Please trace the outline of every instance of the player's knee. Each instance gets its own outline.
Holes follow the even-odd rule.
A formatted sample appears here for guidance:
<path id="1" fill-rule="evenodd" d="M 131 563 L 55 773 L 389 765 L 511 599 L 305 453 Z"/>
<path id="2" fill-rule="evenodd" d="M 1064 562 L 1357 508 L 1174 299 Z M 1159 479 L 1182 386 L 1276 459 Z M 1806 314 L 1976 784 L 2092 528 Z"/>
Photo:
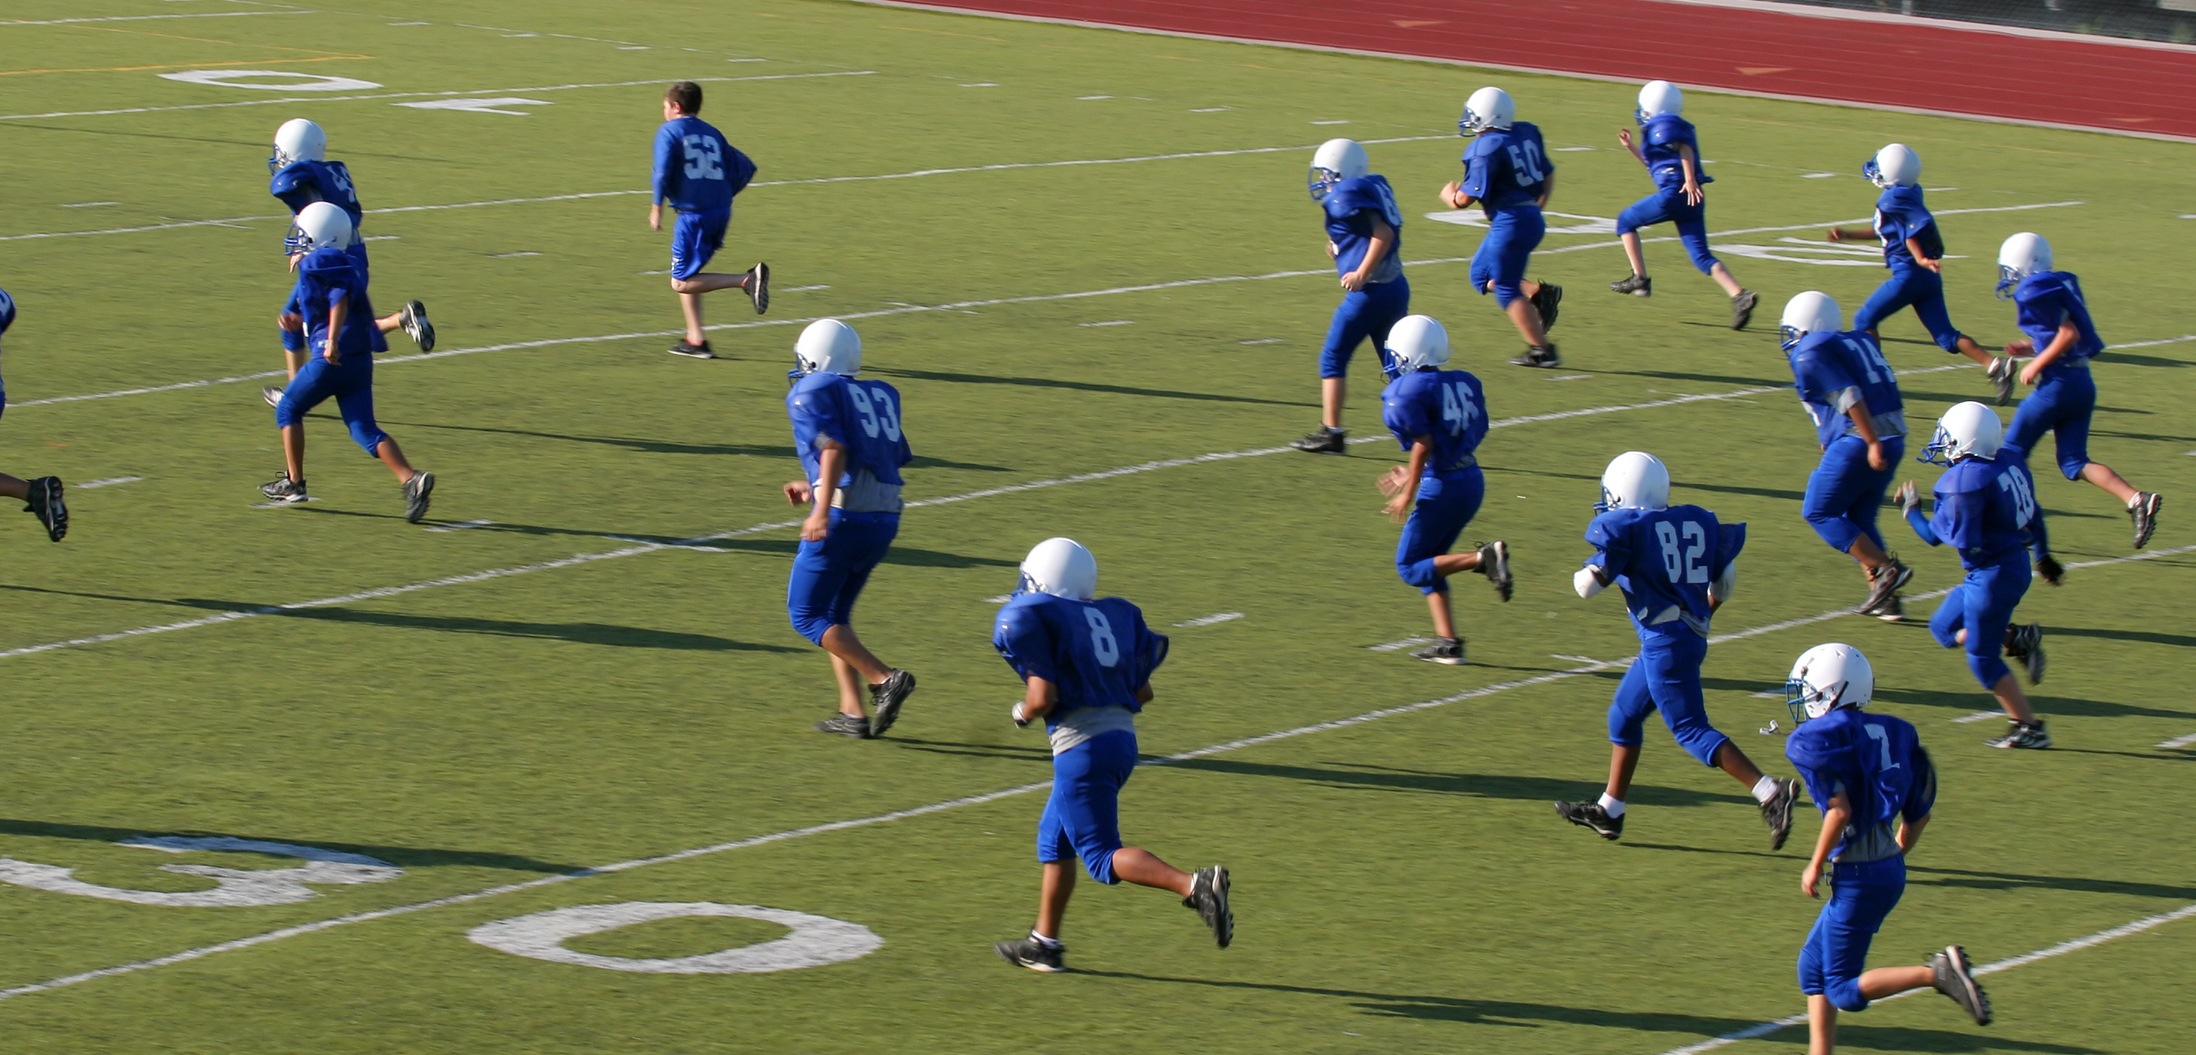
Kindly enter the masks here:
<path id="1" fill-rule="evenodd" d="M 1958 353 L 1960 344 L 1965 335 L 1958 330 L 1948 329 L 1933 335 L 1934 341 L 1940 348 L 1949 353 Z"/>
<path id="2" fill-rule="evenodd" d="M 1350 352 L 1331 349 L 1322 349 L 1319 362 L 1319 375 L 1321 379 L 1337 379 L 1346 377 L 1348 365 L 1352 356 Z"/>
<path id="3" fill-rule="evenodd" d="M 1991 655 L 1979 655 L 1971 651 L 1968 655 L 1968 663 L 1980 686 L 1986 690 L 1991 690 L 2011 673 L 2008 666 L 1997 652 L 2003 645 L 1993 642 Z"/>
<path id="4" fill-rule="evenodd" d="M 2062 458 L 2059 462 L 2059 468 L 2065 478 L 2070 481 L 2079 481 L 2084 470 L 2090 462 L 2085 456 L 2080 458 Z"/>
<path id="5" fill-rule="evenodd" d="M 1718 755 L 1727 748 L 1736 749 L 1725 735 L 1716 730 L 1702 718 L 1673 730 L 1676 739 L 1687 752 L 1704 766 L 1713 768 L 1718 766 Z"/>
<path id="6" fill-rule="evenodd" d="M 1811 512 L 1806 515 L 1806 519 L 1816 532 L 1831 548 L 1840 552 L 1849 552 L 1861 533 L 1848 518 L 1841 515 Z"/>
<path id="7" fill-rule="evenodd" d="M 1096 849 L 1081 854 L 1087 872 L 1093 880 L 1106 885 L 1118 884 L 1119 879 L 1113 868 L 1114 857 L 1119 847 Z"/>
<path id="8" fill-rule="evenodd" d="M 823 636 L 834 624 L 828 610 L 801 605 L 789 605 L 788 610 L 790 622 L 794 629 L 813 644 L 820 646 Z"/>
<path id="9" fill-rule="evenodd" d="M 301 330 L 286 327 L 278 329 L 278 337 L 281 345 L 286 352 L 303 352 L 306 348 L 305 336 Z"/>
<path id="10" fill-rule="evenodd" d="M 390 438 L 373 421 L 349 422 L 349 430 L 354 441 L 370 456 L 378 456 L 378 447 Z"/>
<path id="11" fill-rule="evenodd" d="M 1497 280 L 1490 283 L 1490 288 L 1496 299 L 1498 306 L 1506 310 L 1510 305 L 1523 297 L 1520 282 L 1504 282 Z"/>
<path id="12" fill-rule="evenodd" d="M 1822 992 L 1837 1009 L 1847 1012 L 1858 1012 L 1868 1008 L 1870 1001 L 1863 995 L 1857 978 L 1832 978 L 1823 988 Z"/>
<path id="13" fill-rule="evenodd" d="M 1720 261 L 1708 251 L 1705 242 L 1698 247 L 1688 246 L 1691 251 L 1691 259 L 1695 267 L 1702 273 L 1706 275 L 1713 275 L 1716 268 L 1720 266 Z"/>
<path id="14" fill-rule="evenodd" d="M 279 429 L 302 424 L 304 411 L 291 397 L 286 394 L 274 408 L 275 420 Z"/>

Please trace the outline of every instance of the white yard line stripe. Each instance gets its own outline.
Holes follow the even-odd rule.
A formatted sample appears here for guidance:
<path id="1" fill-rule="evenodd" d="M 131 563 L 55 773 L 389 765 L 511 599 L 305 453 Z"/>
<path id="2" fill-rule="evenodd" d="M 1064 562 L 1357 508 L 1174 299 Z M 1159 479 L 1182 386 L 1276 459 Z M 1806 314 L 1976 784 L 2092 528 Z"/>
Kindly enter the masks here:
<path id="1" fill-rule="evenodd" d="M 1974 712 L 1950 719 L 1951 722 L 1958 724 L 1967 724 L 2005 717 L 2004 711 L 1987 710 Z"/>
<path id="2" fill-rule="evenodd" d="M 870 816 L 834 821 L 613 863 L 455 895 L 307 923 L 170 954 L 0 990 L 0 1001 L 101 979 L 145 971 L 358 923 L 375 921 L 601 875 L 606 875 L 834 832 L 859 829 L 998 801 L 1050 788 L 1048 780 Z M 1245 738 L 1144 761 L 1143 765 L 1167 765 L 1323 732 L 1337 730 L 1623 667 L 1633 659 L 1598 661 L 1434 698 Z M 2196 912 L 2193 905 L 1978 969 L 1978 974 L 2006 969 L 2135 933 Z M 1712 642 L 1736 640 L 1851 615 L 1848 608 L 1713 637 Z M 2193 546 L 2071 565 L 2081 567 L 2129 562 L 2194 550 Z M 1772 1022 L 1731 1038 L 1744 1039 L 1782 1027 Z M 1704 1051 L 1732 1041 L 1720 1040 L 1671 1053 Z"/>
<path id="3" fill-rule="evenodd" d="M 1384 653 L 1397 651 L 1419 645 L 1431 643 L 1433 639 L 1426 637 L 1412 637 L 1371 646 L 1367 646 L 1367 650 Z"/>
<path id="4" fill-rule="evenodd" d="M 2175 749 L 2196 745 L 2196 733 L 2182 736 L 2159 742 L 2156 746 L 2160 748 Z"/>
<path id="5" fill-rule="evenodd" d="M 1182 628 L 1193 628 L 1214 625 L 1243 618 L 1243 613 L 1237 612 L 1222 612 L 1175 623 L 1174 626 Z"/>
<path id="6" fill-rule="evenodd" d="M 476 519 L 467 521 L 443 524 L 427 527 L 427 531 L 439 533 L 446 533 L 484 527 L 493 525 L 494 521 L 485 519 Z"/>
<path id="7" fill-rule="evenodd" d="M 93 489 L 138 482 L 143 478 L 136 476 L 122 476 L 85 482 L 74 485 L 80 489 Z"/>
<path id="8" fill-rule="evenodd" d="M 137 114 L 258 106 L 413 98 L 430 98 L 661 85 L 662 79 L 636 81 L 583 83 L 513 88 L 373 93 L 347 95 L 295 96 L 210 103 L 18 114 L 0 114 L 0 121 Z M 874 69 L 853 71 L 832 71 L 728 77 L 705 77 L 692 79 L 705 83 L 780 80 L 875 75 Z"/>
<path id="9" fill-rule="evenodd" d="M 245 11 L 82 17 L 74 17 L 39 20 L 0 20 L 0 26 L 44 26 L 89 23 L 229 17 L 243 17 L 263 15 L 301 15 L 319 13 L 311 10 L 279 10 L 275 11 Z"/>

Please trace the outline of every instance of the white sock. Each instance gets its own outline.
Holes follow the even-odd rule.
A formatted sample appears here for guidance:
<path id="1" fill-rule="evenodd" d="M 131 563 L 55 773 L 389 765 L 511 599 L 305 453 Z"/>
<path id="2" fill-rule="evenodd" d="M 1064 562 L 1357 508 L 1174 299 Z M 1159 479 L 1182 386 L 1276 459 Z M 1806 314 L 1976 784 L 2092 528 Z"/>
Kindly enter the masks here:
<path id="1" fill-rule="evenodd" d="M 1624 814 L 1626 806 L 1622 800 L 1616 799 L 1605 793 L 1599 797 L 1598 803 L 1608 817 L 1613 819 L 1620 817 Z"/>
<path id="2" fill-rule="evenodd" d="M 1048 949 L 1060 947 L 1061 943 L 1057 939 L 1039 934 L 1033 928 L 1030 933 L 1030 937 L 1040 945 Z"/>
<path id="3" fill-rule="evenodd" d="M 1765 775 L 1758 780 L 1751 790 L 1757 802 L 1766 803 L 1777 794 L 1780 786 L 1775 778 Z"/>

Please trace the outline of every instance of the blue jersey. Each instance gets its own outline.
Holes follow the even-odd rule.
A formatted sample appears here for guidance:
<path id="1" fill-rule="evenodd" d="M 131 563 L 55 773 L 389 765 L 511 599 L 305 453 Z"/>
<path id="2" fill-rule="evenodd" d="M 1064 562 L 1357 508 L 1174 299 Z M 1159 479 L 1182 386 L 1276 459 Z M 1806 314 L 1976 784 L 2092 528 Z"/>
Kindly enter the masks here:
<path id="1" fill-rule="evenodd" d="M 1708 595 L 1710 584 L 1725 574 L 1745 542 L 1745 525 L 1720 525 L 1713 512 L 1693 505 L 1678 505 L 1659 510 L 1613 509 L 1595 516 L 1584 536 L 1597 550 L 1588 563 L 1598 567 L 1622 589 L 1630 615 L 1642 628 L 1668 621 L 1670 610 L 1704 636 L 1711 611 Z"/>
<path id="2" fill-rule="evenodd" d="M 1935 506 L 1928 526 L 1938 539 L 1957 548 L 1966 569 L 1994 566 L 2008 559 L 2025 560 L 2028 547 L 2041 538 L 2041 515 L 2032 478 L 2019 457 L 2006 457 L 1994 460 L 1966 458 L 1946 470 L 1934 487 Z"/>
<path id="3" fill-rule="evenodd" d="M 1919 186 L 1894 186 L 1884 189 L 1876 204 L 1874 229 L 1882 241 L 1886 266 L 1896 271 L 1913 269 L 1919 267 L 1906 244 L 1906 239 L 1913 238 L 1929 259 L 1940 259 L 1944 254 L 1944 245 L 1932 215 L 1924 203 L 1923 192 Z"/>
<path id="4" fill-rule="evenodd" d="M 270 181 L 270 193 L 284 203 L 294 215 L 312 203 L 325 201 L 337 205 L 346 213 L 353 227 L 354 237 L 363 219 L 363 210 L 356 194 L 355 186 L 344 163 L 340 161 L 297 161 L 279 170 Z"/>
<path id="5" fill-rule="evenodd" d="M 717 129 L 697 117 L 683 116 L 663 123 L 655 137 L 652 187 L 654 199 L 682 212 L 706 213 L 730 209 L 733 198 L 750 183 L 757 170 L 755 164 L 727 141 Z"/>
<path id="6" fill-rule="evenodd" d="M 1674 114 L 1651 117 L 1641 128 L 1640 145 L 1642 155 L 1652 178 L 1659 188 L 1672 189 L 1682 187 L 1685 177 L 1680 147 L 1692 147 L 1698 182 L 1703 185 L 1714 181 L 1700 166 L 1699 148 L 1695 126 Z"/>
<path id="7" fill-rule="evenodd" d="M 1481 382 L 1466 371 L 1423 369 L 1402 375 L 1387 385 L 1382 394 L 1383 420 L 1406 453 L 1418 437 L 1429 437 L 1433 448 L 1423 472 L 1429 476 L 1475 465 L 1474 453 L 1490 427 Z"/>
<path id="8" fill-rule="evenodd" d="M 294 297 L 306 327 L 309 353 L 316 357 L 324 357 L 331 309 L 339 300 L 348 303 L 347 313 L 336 344 L 341 357 L 370 357 L 376 328 L 370 311 L 361 308 L 367 301 L 366 277 L 350 254 L 332 247 L 321 247 L 299 259 Z"/>
<path id="9" fill-rule="evenodd" d="M 1536 125 L 1519 121 L 1506 130 L 1489 130 L 1476 137 L 1463 155 L 1466 173 L 1461 190 L 1480 201 L 1484 211 L 1490 215 L 1501 211 L 1537 205 L 1554 170 Z"/>
<path id="10" fill-rule="evenodd" d="M 801 377 L 785 398 L 797 449 L 809 481 L 820 480 L 820 437 L 835 440 L 847 449 L 846 471 L 836 486 L 847 487 L 856 471 L 865 471 L 879 483 L 898 485 L 903 482 L 898 470 L 913 459 L 901 425 L 899 394 L 889 382 L 861 380 L 837 374 L 818 372 Z"/>
<path id="11" fill-rule="evenodd" d="M 1863 860 L 1881 859 L 1898 854 L 1891 827 L 1895 822 L 1916 823 L 1931 813 L 1937 788 L 1934 767 L 1912 724 L 1898 718 L 1843 706 L 1799 725 L 1787 739 L 1786 754 L 1808 787 L 1810 797 L 1825 814 L 1833 797 L 1843 791 L 1851 807 L 1851 820 L 1832 852 L 1833 859 L 1849 860 L 1848 850 Z"/>
<path id="12" fill-rule="evenodd" d="M 1369 272 L 1368 285 L 1391 282 L 1403 276 L 1400 258 L 1400 234 L 1403 218 L 1388 182 L 1378 174 L 1338 182 L 1322 200 L 1327 234 L 1337 249 L 1334 261 L 1339 275 L 1346 275 L 1358 269 L 1370 247 L 1376 219 L 1385 222 L 1394 232 L 1394 243 L 1389 246 L 1385 258 L 1376 262 Z"/>
<path id="13" fill-rule="evenodd" d="M 1017 593 L 999 610 L 993 646 L 1021 678 L 1040 677 L 1057 688 L 1058 700 L 1045 718 L 1049 730 L 1072 710 L 1118 706 L 1134 714 L 1142 709 L 1138 694 L 1168 654 L 1169 638 L 1150 631 L 1138 606 L 1118 597 L 1081 601 L 1035 592 Z"/>
<path id="14" fill-rule="evenodd" d="M 2014 289 L 2018 327 L 2033 343 L 2036 352 L 2040 353 L 2056 340 L 2061 324 L 2071 322 L 2079 332 L 2077 340 L 2044 370 L 2046 378 L 2052 376 L 2062 364 L 2072 365 L 2084 363 L 2104 350 L 2104 344 L 2096 331 L 2076 276 L 2064 271 L 2045 271 L 2026 276 Z"/>
<path id="15" fill-rule="evenodd" d="M 1847 412 L 1855 404 L 1864 404 L 1881 439 L 1905 435 L 1902 398 L 1893 372 L 1883 357 L 1877 340 L 1864 331 L 1810 333 L 1787 355 L 1798 396 L 1816 426 L 1819 444 L 1825 447 L 1857 429 Z"/>

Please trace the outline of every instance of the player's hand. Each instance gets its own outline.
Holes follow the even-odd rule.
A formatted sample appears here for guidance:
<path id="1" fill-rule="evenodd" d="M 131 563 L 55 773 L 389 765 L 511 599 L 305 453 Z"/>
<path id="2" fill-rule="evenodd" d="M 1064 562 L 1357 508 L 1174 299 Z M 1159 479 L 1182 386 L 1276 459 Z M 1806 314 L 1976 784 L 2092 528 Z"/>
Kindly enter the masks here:
<path id="1" fill-rule="evenodd" d="M 1032 719 L 1024 714 L 1022 702 L 1018 701 L 1012 705 L 1010 716 L 1017 727 L 1025 728 Z"/>
<path id="2" fill-rule="evenodd" d="M 1801 891 L 1811 898 L 1818 898 L 1817 890 L 1821 877 L 1821 868 L 1819 864 L 1811 860 L 1803 871 L 1800 882 Z"/>
<path id="3" fill-rule="evenodd" d="M 1704 201 L 1704 191 L 1698 182 L 1688 182 L 1682 188 L 1686 202 L 1691 206 L 1698 206 Z"/>
<path id="4" fill-rule="evenodd" d="M 2047 554 L 2038 558 L 2035 563 L 2035 569 L 2037 573 L 2048 585 L 2056 587 L 2062 584 L 2065 573 L 2064 567 L 2052 556 Z"/>
<path id="5" fill-rule="evenodd" d="M 1916 262 L 1922 267 L 1935 273 L 1941 273 L 1941 261 L 1937 259 L 1916 257 Z"/>
<path id="6" fill-rule="evenodd" d="M 1869 443 L 1867 449 L 1868 464 L 1872 469 L 1880 472 L 1890 467 L 1889 459 L 1885 456 L 1881 441 Z"/>
<path id="7" fill-rule="evenodd" d="M 2035 351 L 2033 342 L 2026 339 L 2019 339 L 2007 343 L 2004 347 L 2004 354 L 2014 358 L 2032 356 Z"/>
<path id="8" fill-rule="evenodd" d="M 802 524 L 800 535 L 801 540 L 805 542 L 823 542 L 827 536 L 829 523 L 827 510 L 817 509 Z"/>
<path id="9" fill-rule="evenodd" d="M 2023 368 L 2020 374 L 2020 380 L 2023 385 L 2031 387 L 2035 386 L 2040 378 L 2042 367 L 2041 363 L 2032 361 L 2029 365 Z"/>
<path id="10" fill-rule="evenodd" d="M 1353 293 L 1362 290 L 1366 283 L 1366 277 L 1362 271 L 1353 271 L 1341 276 L 1339 281 L 1342 291 Z"/>
<path id="11" fill-rule="evenodd" d="M 1619 144 L 1629 151 L 1631 150 L 1633 139 L 1632 130 L 1628 127 L 1620 127 L 1617 137 Z"/>
<path id="12" fill-rule="evenodd" d="M 1903 517 L 1912 515 L 1919 505 L 1918 489 L 1914 481 L 1906 481 L 1901 484 L 1896 493 L 1896 500 Z"/>
<path id="13" fill-rule="evenodd" d="M 1339 248 L 1331 239 L 1327 244 L 1326 248 L 1330 259 L 1338 257 L 1339 253 Z"/>
<path id="14" fill-rule="evenodd" d="M 1456 201 L 1457 195 L 1461 188 L 1461 181 L 1450 181 L 1444 185 L 1439 195 L 1440 199 L 1444 205 L 1452 209 L 1461 208 Z"/>
<path id="15" fill-rule="evenodd" d="M 335 338 L 332 334 L 324 350 L 324 359 L 331 368 L 340 365 L 340 355 Z"/>
<path id="16" fill-rule="evenodd" d="M 660 204 L 652 204 L 649 213 L 649 226 L 652 231 L 660 231 L 661 227 L 661 209 Z"/>
<path id="17" fill-rule="evenodd" d="M 1414 503 L 1414 496 L 1404 492 L 1400 491 L 1390 497 L 1384 506 L 1384 514 L 1394 522 L 1401 523 L 1407 521 L 1411 508 Z"/>
<path id="18" fill-rule="evenodd" d="M 1841 243 L 1845 240 L 1843 234 L 1842 229 L 1837 227 L 1828 228 L 1827 237 L 1827 241 L 1834 243 Z"/>
<path id="19" fill-rule="evenodd" d="M 1377 478 L 1377 485 L 1382 493 L 1392 497 L 1402 492 L 1409 482 L 1409 470 L 1407 465 L 1396 465 L 1391 467 Z"/>
<path id="20" fill-rule="evenodd" d="M 813 497 L 811 484 L 803 479 L 784 484 L 783 490 L 788 499 L 790 504 L 797 506 L 811 503 Z"/>

